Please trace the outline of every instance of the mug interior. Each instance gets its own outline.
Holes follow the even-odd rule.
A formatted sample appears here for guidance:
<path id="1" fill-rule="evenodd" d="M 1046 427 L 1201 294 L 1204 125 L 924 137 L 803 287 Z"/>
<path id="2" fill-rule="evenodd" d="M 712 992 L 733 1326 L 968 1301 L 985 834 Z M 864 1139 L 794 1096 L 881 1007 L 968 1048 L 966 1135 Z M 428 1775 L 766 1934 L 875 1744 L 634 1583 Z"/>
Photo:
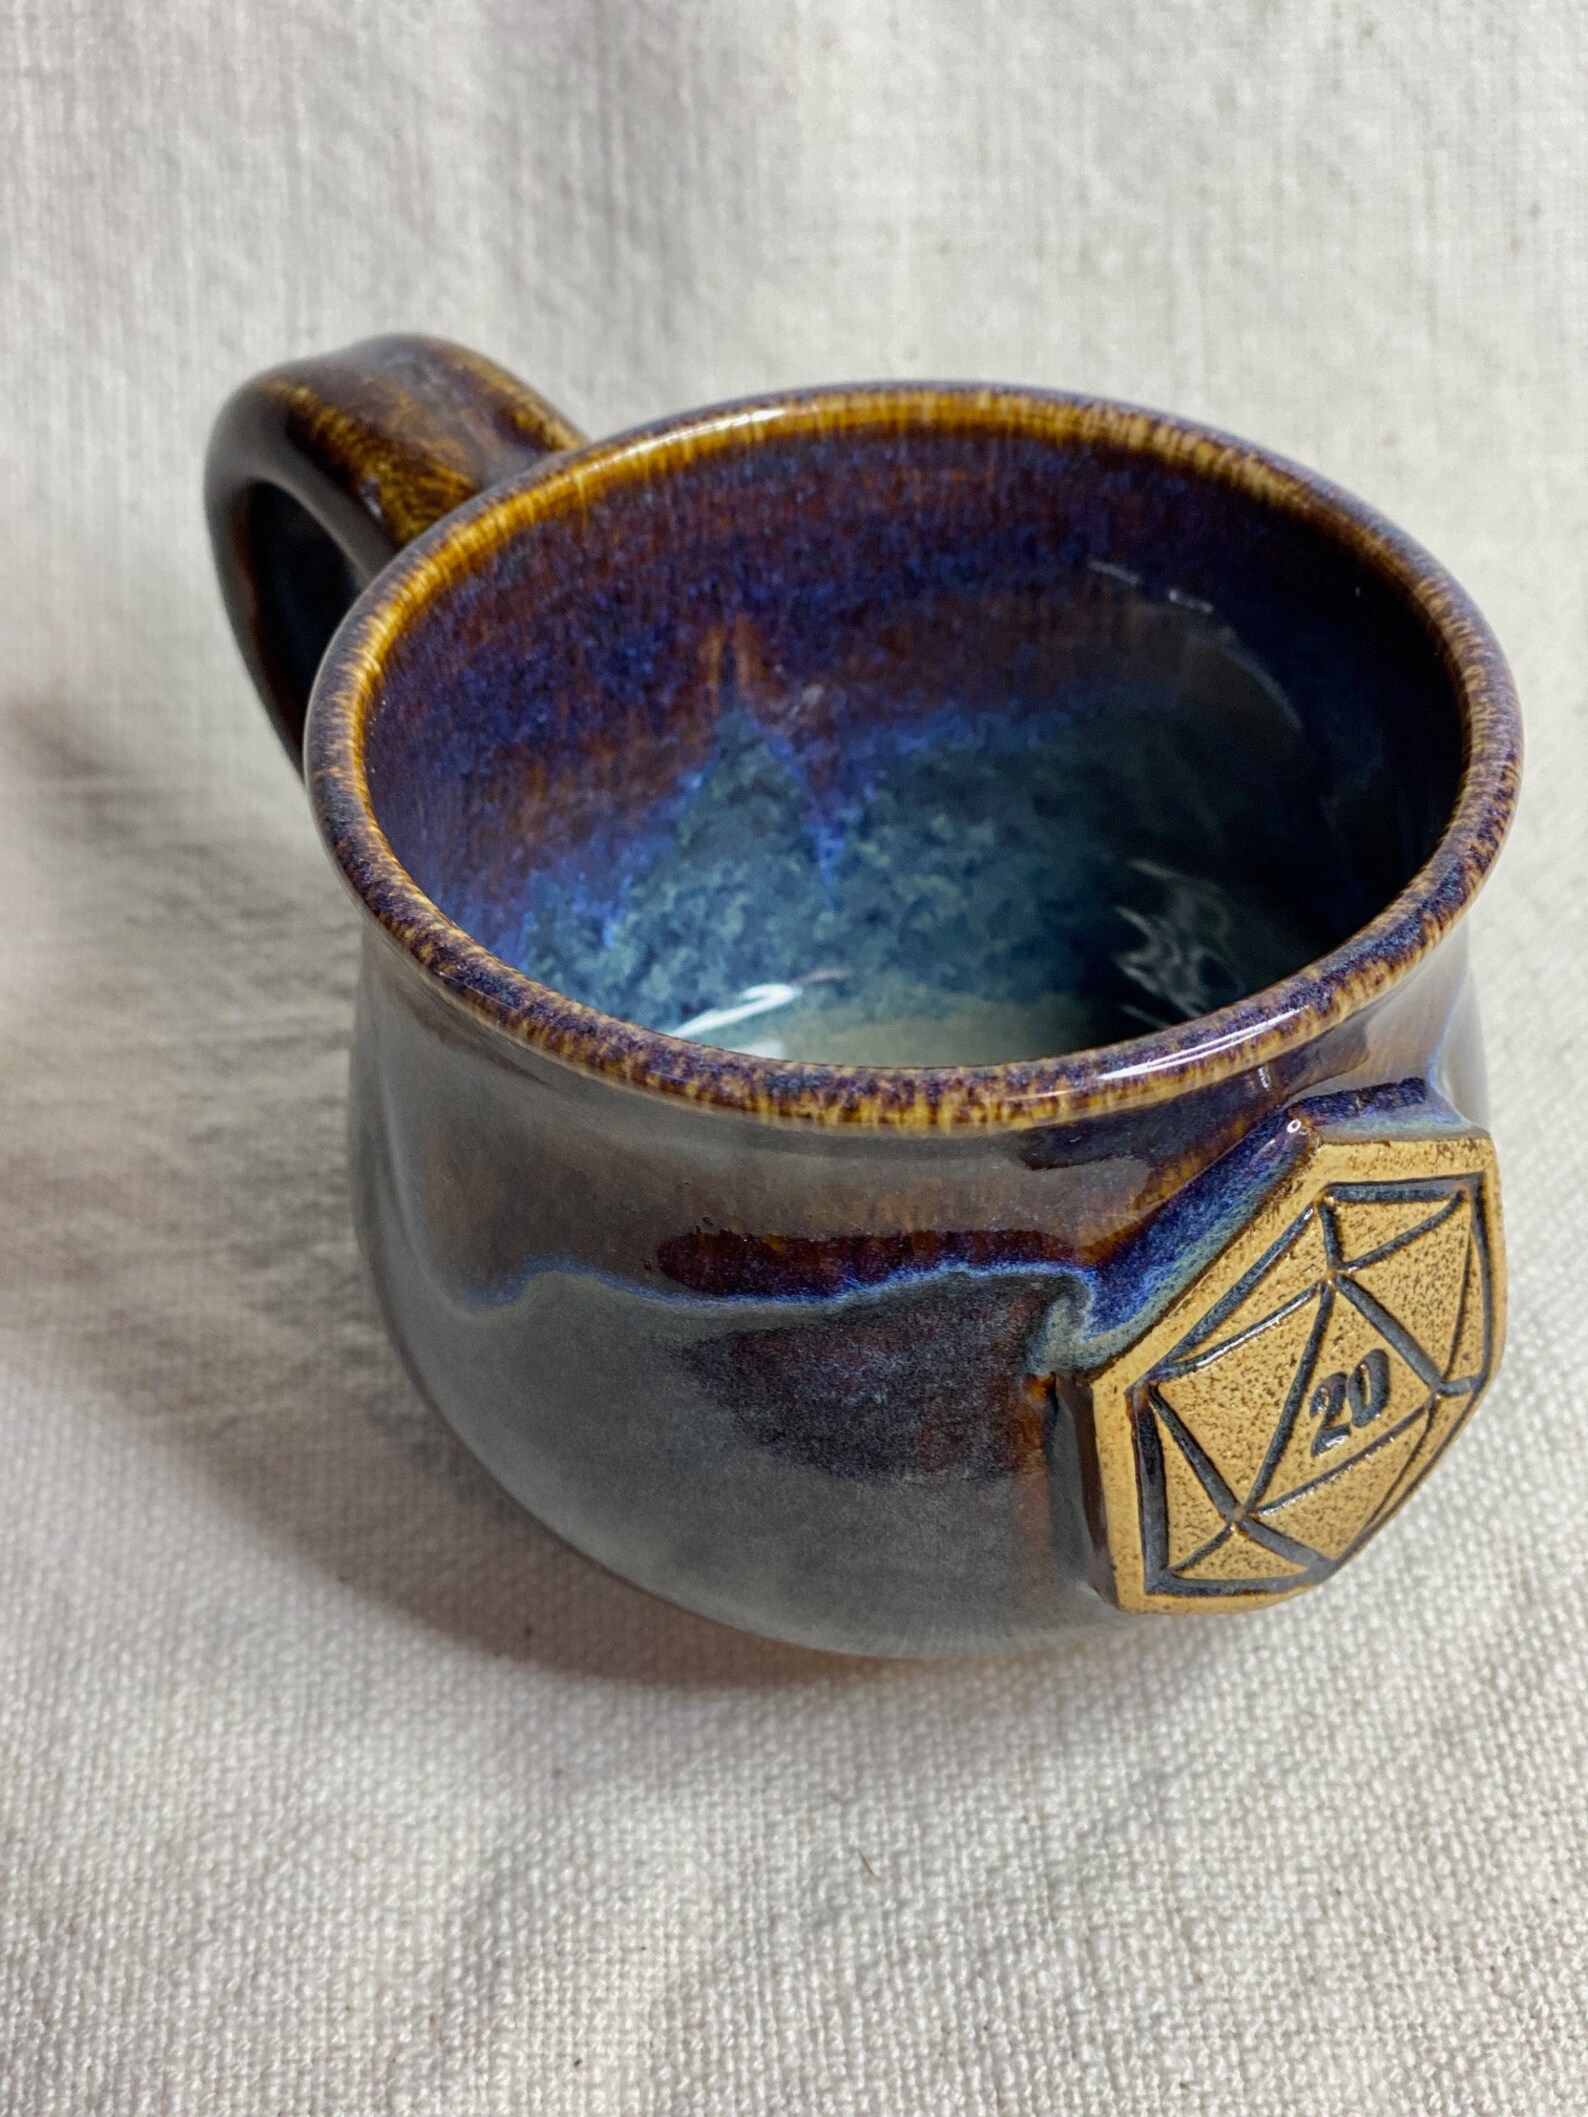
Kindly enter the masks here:
<path id="1" fill-rule="evenodd" d="M 826 428 L 771 420 L 740 446 L 693 451 L 678 434 L 637 449 L 625 474 L 570 496 L 438 589 L 423 617 L 392 638 L 362 748 L 370 804 L 390 847 L 424 894 L 483 947 L 543 985 L 642 1027 L 768 1057 L 881 1065 L 970 1065 L 1062 1056 L 1190 1020 L 1287 977 L 1373 919 L 1432 853 L 1456 801 L 1465 751 L 1459 696 L 1435 637 L 1400 588 L 1319 520 L 1172 457 L 998 422 L 919 417 Z"/>

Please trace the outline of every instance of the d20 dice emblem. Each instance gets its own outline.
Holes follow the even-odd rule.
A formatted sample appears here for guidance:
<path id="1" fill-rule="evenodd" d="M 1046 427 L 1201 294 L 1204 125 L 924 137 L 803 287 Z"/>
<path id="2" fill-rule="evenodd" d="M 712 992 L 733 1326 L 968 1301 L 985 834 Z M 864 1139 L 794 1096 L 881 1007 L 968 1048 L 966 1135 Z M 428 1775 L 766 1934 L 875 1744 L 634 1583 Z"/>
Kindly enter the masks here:
<path id="1" fill-rule="evenodd" d="M 1162 1611 L 1246 1607 L 1275 1600 L 1327 1578 L 1377 1530 L 1438 1459 L 1481 1395 L 1497 1361 L 1503 1318 L 1503 1269 L 1494 1150 L 1485 1134 L 1371 1141 L 1321 1139 L 1216 1260 L 1140 1341 L 1092 1380 L 1091 1419 L 1112 1594 L 1124 1608 Z"/>

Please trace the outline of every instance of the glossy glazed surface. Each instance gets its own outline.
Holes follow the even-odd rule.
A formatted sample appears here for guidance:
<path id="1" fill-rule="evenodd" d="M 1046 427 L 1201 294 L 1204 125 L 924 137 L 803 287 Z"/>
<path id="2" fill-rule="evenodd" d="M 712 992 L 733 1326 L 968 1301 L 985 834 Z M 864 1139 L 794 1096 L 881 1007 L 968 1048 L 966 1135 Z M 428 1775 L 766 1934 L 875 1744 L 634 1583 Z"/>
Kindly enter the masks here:
<path id="1" fill-rule="evenodd" d="M 749 1040 L 775 1057 L 953 1063 L 1050 1057 L 1190 1020 L 1298 972 L 1380 911 L 1430 853 L 1456 795 L 1461 726 L 1431 642 L 1409 610 L 1349 551 L 1309 553 L 1304 532 L 1234 491 L 1110 450 L 927 422 L 904 430 L 769 432 L 755 450 L 696 455 L 666 482 L 628 482 L 506 549 L 486 577 L 466 576 L 434 597 L 427 625 L 388 655 L 363 754 L 372 809 L 409 876 L 469 936 L 544 985 L 641 1026 L 667 1031 L 743 1005 L 747 991 L 787 983 L 805 997 Z"/>
<path id="2" fill-rule="evenodd" d="M 691 416 L 581 451 L 463 509 L 407 551 L 334 642 L 319 682 L 307 753 L 312 795 L 331 851 L 366 908 L 457 1001 L 513 1039 L 654 1092 L 818 1124 L 914 1127 L 1040 1123 L 1082 1111 L 1150 1102 L 1290 1053 L 1392 988 L 1459 919 L 1495 857 L 1514 803 L 1518 749 L 1514 694 L 1494 640 L 1459 589 L 1425 552 L 1325 482 L 1225 437 L 1117 406 L 1028 392 L 901 387 L 813 393 Z M 1348 656 L 1336 718 L 1343 743 L 1352 711 L 1368 712 L 1398 660 L 1413 659 L 1427 715 L 1402 724 L 1412 739 L 1406 774 L 1373 786 L 1360 814 L 1420 800 L 1415 787 L 1458 743 L 1462 759 L 1454 803 L 1430 855 L 1387 905 L 1337 947 L 1263 994 L 1099 1052 L 983 1069 L 797 1064 L 709 1052 L 595 1010 L 516 970 L 441 911 L 399 861 L 373 804 L 370 764 L 380 745 L 388 683 L 409 665 L 420 719 L 438 711 L 462 747 L 433 757 L 443 769 L 481 770 L 480 801 L 463 826 L 486 875 L 503 836 L 484 773 L 501 748 L 488 708 L 461 715 L 446 708 L 450 668 L 463 682 L 470 648 L 502 621 L 533 627 L 528 585 L 579 611 L 608 578 L 617 640 L 625 610 L 679 615 L 662 589 L 680 492 L 738 484 L 753 485 L 756 461 L 814 439 L 837 466 L 869 448 L 894 471 L 879 512 L 911 514 L 918 480 L 898 474 L 925 433 L 986 464 L 1033 447 L 1046 468 L 1100 456 L 1114 473 L 1081 480 L 1073 527 L 1096 557 L 1094 510 L 1122 509 L 1132 572 L 1150 577 L 1154 552 L 1183 550 L 1182 580 L 1249 551 L 1274 631 L 1292 602 L 1303 619 L 1316 593 L 1337 599 L 1331 637 Z M 598 699 L 583 681 L 610 650 L 636 680 L 625 712 L 586 759 L 632 801 L 648 770 L 668 780 L 667 750 L 643 739 L 658 715 L 681 738 L 644 625 L 628 657 L 592 634 L 564 706 L 526 727 L 527 776 L 508 783 L 544 827 L 543 790 Z M 798 487 L 782 506 L 731 508 L 720 526 L 729 548 L 758 541 L 786 571 L 804 541 Z M 644 533 L 619 541 L 605 577 L 593 550 L 568 563 L 568 531 L 611 503 Z M 393 785 L 392 827 L 411 844 L 401 804 L 433 798 Z M 948 505 L 974 509 L 984 479 L 951 483 Z M 1352 641 L 1377 640 L 1388 663 L 1349 663 Z M 1362 727 L 1370 748 L 1395 721 L 1373 712 Z M 1290 554 L 1280 571 L 1260 572 L 1263 548 Z M 425 814 L 420 831 L 446 840 L 446 816 Z M 511 607 L 492 587 L 499 578 L 521 584 Z"/>
<path id="3" fill-rule="evenodd" d="M 352 1142 L 361 1233 L 391 1328 L 422 1388 L 496 1477 L 555 1530 L 617 1572 L 714 1618 L 809 1644 L 853 1651 L 924 1654 L 1017 1649 L 1111 1614 L 1088 1508 L 1087 1427 L 1073 1385 L 1130 1346 L 1220 1253 L 1298 1156 L 1295 1106 L 1307 1090 L 1409 1083 L 1366 1106 L 1334 1100 L 1322 1117 L 1330 1128 L 1418 1136 L 1481 1119 L 1481 1079 L 1457 940 L 1376 1014 L 1323 1040 L 1285 1082 L 1251 1079 L 1141 1112 L 1040 1129 L 953 1135 L 807 1131 L 643 1095 L 506 1045 L 444 1003 L 384 941 L 367 947 L 354 1068 Z"/>
<path id="4" fill-rule="evenodd" d="M 583 1550 L 644 1585 L 723 1620 L 826 1648 L 920 1654 L 1022 1647 L 1127 1607 L 1237 1607 L 1328 1573 L 1390 1511 L 1381 1450 L 1455 1430 L 1497 1357 L 1504 1305 L 1476 1026 L 1457 923 L 1496 853 L 1513 804 L 1518 740 L 1508 676 L 1481 619 L 1426 554 L 1324 483 L 1228 439 L 1127 409 L 1029 393 L 920 389 L 822 392 L 696 416 L 564 457 L 438 521 L 375 582 L 330 646 L 307 729 L 309 786 L 329 848 L 369 915 L 350 1118 L 360 1230 L 391 1329 L 423 1390 L 510 1491 Z M 1484 1238 L 1482 1374 L 1466 1375 L 1468 1253 L 1394 1253 L 1417 1312 L 1348 1345 L 1321 1322 L 1290 1367 L 1268 1356 L 1301 1308 L 1262 1317 L 1264 1387 L 1229 1398 L 1268 1454 L 1244 1485 L 1221 1462 L 1220 1407 L 1190 1415 L 1177 1498 L 1158 1401 L 1240 1291 L 1304 1221 L 1335 1229 L 1337 1179 L 1399 1213 L 1432 1168 Z M 399 413 L 372 453 L 337 420 L 309 419 L 311 471 L 295 488 L 346 552 L 336 510 L 356 487 L 425 495 L 438 396 L 471 391 L 467 355 L 397 350 L 377 365 L 423 379 L 412 477 Z M 1334 1446 L 1342 1404 L 1354 1439 L 1321 1470 L 1314 1544 L 1273 1525 L 1273 1470 Z M 730 1051 L 747 987 L 795 989 L 801 1049 Z M 1380 1261 L 1358 1245 L 1295 1297 L 1344 1318 Z M 1009 1064 L 878 1064 L 905 1022 L 922 1058 L 952 1059 L 951 1039 L 1026 1039 Z M 219 521 L 252 520 L 252 456 L 221 472 Z M 557 415 L 511 408 L 507 424 L 531 448 Z M 1450 1312 L 1451 1345 L 1418 1349 L 1414 1331 Z M 1206 1551 L 1176 1540 L 1211 1505 Z M 1135 1024 L 1143 1036 L 1054 1056 Z"/>

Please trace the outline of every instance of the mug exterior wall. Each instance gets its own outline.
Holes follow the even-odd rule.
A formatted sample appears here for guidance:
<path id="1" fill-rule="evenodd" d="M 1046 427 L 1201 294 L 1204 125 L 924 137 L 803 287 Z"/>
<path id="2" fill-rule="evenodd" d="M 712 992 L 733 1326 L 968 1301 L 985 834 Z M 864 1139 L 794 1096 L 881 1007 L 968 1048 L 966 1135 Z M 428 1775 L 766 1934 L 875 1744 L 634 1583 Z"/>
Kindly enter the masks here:
<path id="1" fill-rule="evenodd" d="M 793 1642 L 853 1652 L 934 1655 L 1026 1649 L 1079 1624 L 1128 1623 L 1100 1589 L 1083 1378 L 1128 1348 L 1215 1259 L 1295 1153 L 1294 1106 L 1327 1107 L 1338 1122 L 1406 1132 L 1483 1123 L 1482 1064 L 1462 933 L 1456 932 L 1378 1002 L 1283 1061 L 1143 1108 L 1060 1125 L 919 1130 L 817 1126 L 704 1107 L 591 1076 L 503 1036 L 436 992 L 412 960 L 374 931 L 366 939 L 353 1067 L 350 1131 L 359 1232 L 391 1330 L 423 1392 L 503 1486 L 550 1528 L 618 1574 L 709 1617 Z"/>

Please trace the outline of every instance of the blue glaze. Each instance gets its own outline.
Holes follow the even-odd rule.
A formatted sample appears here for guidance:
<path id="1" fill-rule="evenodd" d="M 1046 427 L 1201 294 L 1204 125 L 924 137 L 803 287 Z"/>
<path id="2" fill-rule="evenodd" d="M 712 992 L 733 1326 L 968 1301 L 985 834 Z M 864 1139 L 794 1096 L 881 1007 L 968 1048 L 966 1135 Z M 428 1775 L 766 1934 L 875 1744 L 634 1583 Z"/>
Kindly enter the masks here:
<path id="1" fill-rule="evenodd" d="M 1048 1056 L 1191 1019 L 1281 979 L 1340 942 L 1392 896 L 1429 852 L 1453 800 L 1461 747 L 1433 642 L 1370 567 L 1240 493 L 1177 468 L 1108 451 L 926 427 L 903 433 L 798 434 L 691 464 L 664 483 L 638 481 L 508 547 L 488 572 L 465 574 L 391 656 L 366 753 L 371 796 L 395 852 L 432 901 L 500 958 L 557 990 L 643 1027 L 673 1031 L 769 982 L 816 981 L 781 1022 L 724 1041 L 799 1059 L 976 1064 Z"/>
<path id="2" fill-rule="evenodd" d="M 1183 1440 L 1132 1364 L 1238 1295 L 1227 1252 L 1316 1144 L 1397 1140 L 1419 1166 L 1454 1158 L 1426 1137 L 1482 1121 L 1482 1067 L 1458 921 L 1498 851 L 1515 796 L 1518 728 L 1507 671 L 1486 626 L 1438 564 L 1349 496 L 1244 444 L 1154 414 L 1032 391 L 898 386 L 812 392 L 690 416 L 588 448 L 564 418 L 489 362 L 436 340 L 384 339 L 258 378 L 222 414 L 209 457 L 206 504 L 237 638 L 367 922 L 350 1119 L 359 1229 L 390 1327 L 421 1387 L 507 1488 L 579 1546 L 639 1583 L 728 1621 L 820 1646 L 917 1654 L 1029 1645 L 1185 1581 L 1216 1602 L 1263 1550 L 1337 1556 L 1252 1515 L 1219 1463 L 1229 1436 Z M 1223 1525 L 1206 1551 L 1172 1557 L 1174 1535 L 1208 1522 L 1171 1493 L 1171 1445 Z M 1425 1353 L 1426 1380 L 1458 1404 L 1465 1379 Z M 1383 1306 L 1373 1328 L 1405 1360 L 1413 1338 Z M 1494 1284 L 1481 1266 L 1485 1373 L 1491 1364 Z"/>
<path id="3" fill-rule="evenodd" d="M 633 1580 L 720 1619 L 825 1648 L 920 1654 L 1023 1647 L 1113 1616 L 1100 1579 L 1089 1379 L 1168 1313 L 1318 1138 L 1410 1136 L 1481 1117 L 1481 1077 L 1461 946 L 1437 922 L 1462 910 L 1504 827 L 1515 754 L 1503 669 L 1459 594 L 1350 502 L 1214 438 L 1052 398 L 901 393 L 819 400 L 597 448 L 428 532 L 337 635 L 318 686 L 307 749 L 321 827 L 371 917 L 353 1075 L 352 1148 L 360 1231 L 391 1329 L 421 1387 L 502 1483 L 569 1540 Z M 798 1063 L 768 1067 L 707 1046 L 773 1036 Z M 826 1060 L 1022 1060 L 920 1071 Z M 775 1023 L 749 987 L 791 987 Z M 1066 1064 L 1052 1053 L 1132 1037 Z"/>
<path id="4" fill-rule="evenodd" d="M 1294 1162 L 1301 1122 L 1330 1136 L 1435 1130 L 1463 1120 L 1424 1080 L 1427 1057 L 1467 1035 L 1460 947 L 1436 955 L 1376 1016 L 1322 1040 L 1284 1081 L 1232 1083 L 1141 1112 L 1021 1133 L 953 1138 L 809 1134 L 651 1099 L 514 1050 L 454 1013 L 386 946 L 371 943 L 362 983 L 351 1131 L 359 1224 L 390 1326 L 420 1384 L 486 1466 L 555 1530 L 618 1572 L 710 1616 L 812 1645 L 866 1652 L 928 1654 L 1017 1649 L 1114 1616 L 1094 1591 L 1081 1435 L 1057 1377 L 1082 1374 L 1134 1340 L 1205 1266 Z M 1166 1179 L 1165 1166 L 1190 1155 L 1190 1173 Z"/>

